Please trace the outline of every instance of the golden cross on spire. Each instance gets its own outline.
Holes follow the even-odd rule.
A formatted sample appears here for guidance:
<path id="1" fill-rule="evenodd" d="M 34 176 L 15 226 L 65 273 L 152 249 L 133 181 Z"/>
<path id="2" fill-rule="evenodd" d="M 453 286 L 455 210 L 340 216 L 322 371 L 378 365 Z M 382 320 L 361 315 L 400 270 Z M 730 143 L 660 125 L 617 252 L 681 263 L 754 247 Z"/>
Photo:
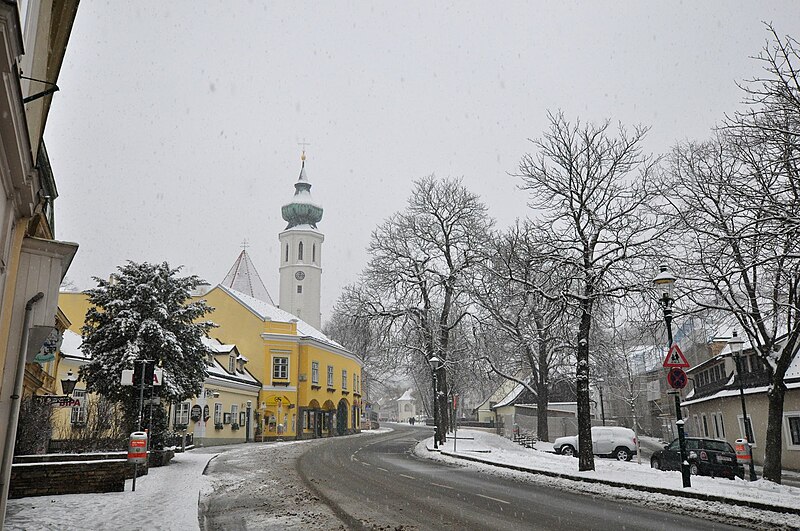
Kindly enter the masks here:
<path id="1" fill-rule="evenodd" d="M 246 238 L 242 240 L 241 246 L 244 251 L 250 246 L 249 243 Z"/>
<path id="2" fill-rule="evenodd" d="M 306 146 L 310 146 L 311 144 L 306 142 L 304 138 L 303 142 L 297 144 L 302 146 L 302 151 L 301 160 L 304 161 L 305 161 L 306 157 L 305 154 L 305 150 Z"/>

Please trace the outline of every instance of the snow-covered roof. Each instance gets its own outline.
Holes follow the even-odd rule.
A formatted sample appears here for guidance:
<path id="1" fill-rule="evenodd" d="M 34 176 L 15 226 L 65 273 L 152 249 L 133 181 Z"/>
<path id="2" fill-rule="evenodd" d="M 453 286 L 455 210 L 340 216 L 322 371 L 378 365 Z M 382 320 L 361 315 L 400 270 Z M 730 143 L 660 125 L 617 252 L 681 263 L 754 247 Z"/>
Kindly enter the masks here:
<path id="1" fill-rule="evenodd" d="M 211 352 L 217 354 L 228 354 L 237 347 L 232 344 L 222 344 L 219 340 L 212 338 L 206 337 L 202 337 L 201 340 L 204 346 Z"/>
<path id="2" fill-rule="evenodd" d="M 238 364 L 236 364 L 235 374 L 232 374 L 220 363 L 215 358 L 210 366 L 207 367 L 207 372 L 209 376 L 217 377 L 223 379 L 261 385 L 260 382 L 245 369 L 241 370 Z M 208 350 L 214 354 L 228 354 L 237 352 L 237 359 L 247 359 L 240 355 L 239 356 L 235 345 L 222 343 L 218 340 L 213 338 L 203 337 L 202 340 L 203 344 Z"/>
<path id="3" fill-rule="evenodd" d="M 274 305 L 274 302 L 245 249 L 242 251 L 224 279 L 221 283 L 222 285 L 245 294 L 262 301 Z"/>
<path id="4" fill-rule="evenodd" d="M 504 398 L 491 408 L 494 409 L 506 406 L 512 403 L 516 400 L 521 393 L 526 389 L 522 384 L 517 384 L 512 391 L 507 394 Z"/>
<path id="5" fill-rule="evenodd" d="M 87 360 L 90 358 L 82 352 L 80 348 L 82 341 L 82 336 L 68 329 L 63 332 L 63 338 L 60 349 L 61 353 L 72 358 Z"/>
<path id="6" fill-rule="evenodd" d="M 319 230 L 311 225 L 309 224 L 300 224 L 292 226 L 286 229 L 286 231 L 310 231 L 319 232 Z"/>
<path id="7" fill-rule="evenodd" d="M 404 392 L 402 396 L 401 396 L 396 400 L 402 400 L 411 401 L 415 400 L 411 394 L 413 389 L 409 389 Z"/>
<path id="8" fill-rule="evenodd" d="M 317 329 L 288 312 L 265 302 L 233 289 L 220 285 L 220 288 L 249 309 L 260 318 L 265 321 L 292 322 L 296 322 L 297 331 L 297 335 L 303 337 L 309 337 L 336 347 L 347 350 L 341 345 L 328 337 Z"/>

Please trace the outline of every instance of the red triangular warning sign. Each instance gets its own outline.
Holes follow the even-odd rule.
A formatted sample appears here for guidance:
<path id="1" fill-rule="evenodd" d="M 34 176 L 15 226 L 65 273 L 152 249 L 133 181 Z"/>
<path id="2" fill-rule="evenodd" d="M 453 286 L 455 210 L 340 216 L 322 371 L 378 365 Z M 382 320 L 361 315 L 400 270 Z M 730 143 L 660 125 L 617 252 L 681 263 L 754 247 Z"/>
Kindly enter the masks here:
<path id="1" fill-rule="evenodd" d="M 670 349 L 663 363 L 663 367 L 668 368 L 689 368 L 690 365 L 677 344 L 673 344 Z"/>

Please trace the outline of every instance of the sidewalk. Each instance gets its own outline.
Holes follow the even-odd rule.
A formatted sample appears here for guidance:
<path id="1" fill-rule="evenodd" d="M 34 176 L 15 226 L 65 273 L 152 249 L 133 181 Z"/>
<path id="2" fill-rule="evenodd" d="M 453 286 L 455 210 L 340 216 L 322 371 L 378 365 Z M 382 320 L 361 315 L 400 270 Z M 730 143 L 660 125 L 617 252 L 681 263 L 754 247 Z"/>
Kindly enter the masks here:
<path id="1" fill-rule="evenodd" d="M 440 454 L 457 460 L 485 464 L 504 469 L 594 484 L 592 491 L 599 487 L 632 489 L 673 496 L 694 498 L 737 506 L 741 506 L 782 513 L 795 520 L 800 513 L 800 488 L 776 484 L 763 480 L 752 482 L 737 479 L 733 481 L 727 479 L 692 476 L 692 488 L 682 488 L 680 473 L 659 471 L 651 469 L 647 460 L 638 465 L 635 461 L 625 462 L 595 457 L 595 471 L 578 472 L 576 458 L 553 454 L 546 451 L 527 449 L 498 435 L 472 430 L 459 430 L 457 452 L 453 452 L 453 440 L 450 436 L 446 444 L 440 446 Z M 425 457 L 437 458 L 432 449 L 432 439 L 425 441 Z"/>
<path id="2" fill-rule="evenodd" d="M 198 515 L 198 500 L 200 493 L 209 483 L 208 477 L 202 475 L 205 466 L 217 453 L 194 451 L 177 454 L 168 466 L 149 469 L 148 475 L 137 478 L 136 491 L 131 493 L 132 480 L 126 480 L 125 492 L 94 494 L 80 494 L 33 497 L 9 500 L 5 528 L 11 530 L 100 530 L 109 529 L 132 530 L 148 529 L 199 530 Z"/>

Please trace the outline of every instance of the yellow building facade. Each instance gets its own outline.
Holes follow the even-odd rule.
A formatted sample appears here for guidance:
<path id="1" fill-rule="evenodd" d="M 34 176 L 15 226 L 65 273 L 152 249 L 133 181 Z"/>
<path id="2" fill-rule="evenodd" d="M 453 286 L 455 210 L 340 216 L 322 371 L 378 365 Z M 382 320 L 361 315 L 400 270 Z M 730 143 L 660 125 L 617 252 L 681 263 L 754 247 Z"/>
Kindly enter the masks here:
<path id="1" fill-rule="evenodd" d="M 360 430 L 360 419 L 362 407 L 362 364 L 358 357 L 305 322 L 270 304 L 220 284 L 201 297 L 216 309 L 209 318 L 220 326 L 209 333 L 223 343 L 233 342 L 249 360 L 248 368 L 263 385 L 255 408 L 256 428 L 255 439 L 262 440 L 281 438 L 304 438 L 347 434 Z"/>
<path id="2" fill-rule="evenodd" d="M 223 444 L 237 442 L 342 435 L 359 431 L 362 408 L 362 365 L 361 359 L 319 331 L 323 236 L 316 227 L 322 216 L 322 209 L 311 197 L 304 157 L 293 200 L 281 209 L 288 226 L 278 234 L 281 252 L 277 260 L 280 279 L 280 305 L 275 304 L 245 249 L 240 254 L 220 284 L 193 297 L 207 302 L 215 310 L 205 318 L 219 325 L 210 331 L 208 375 L 200 396 L 190 401 L 172 405 L 171 423 L 174 428 L 193 434 L 195 443 L 200 445 Z M 71 323 L 70 328 L 79 334 L 89 305 L 86 294 L 61 292 L 58 304 Z"/>

